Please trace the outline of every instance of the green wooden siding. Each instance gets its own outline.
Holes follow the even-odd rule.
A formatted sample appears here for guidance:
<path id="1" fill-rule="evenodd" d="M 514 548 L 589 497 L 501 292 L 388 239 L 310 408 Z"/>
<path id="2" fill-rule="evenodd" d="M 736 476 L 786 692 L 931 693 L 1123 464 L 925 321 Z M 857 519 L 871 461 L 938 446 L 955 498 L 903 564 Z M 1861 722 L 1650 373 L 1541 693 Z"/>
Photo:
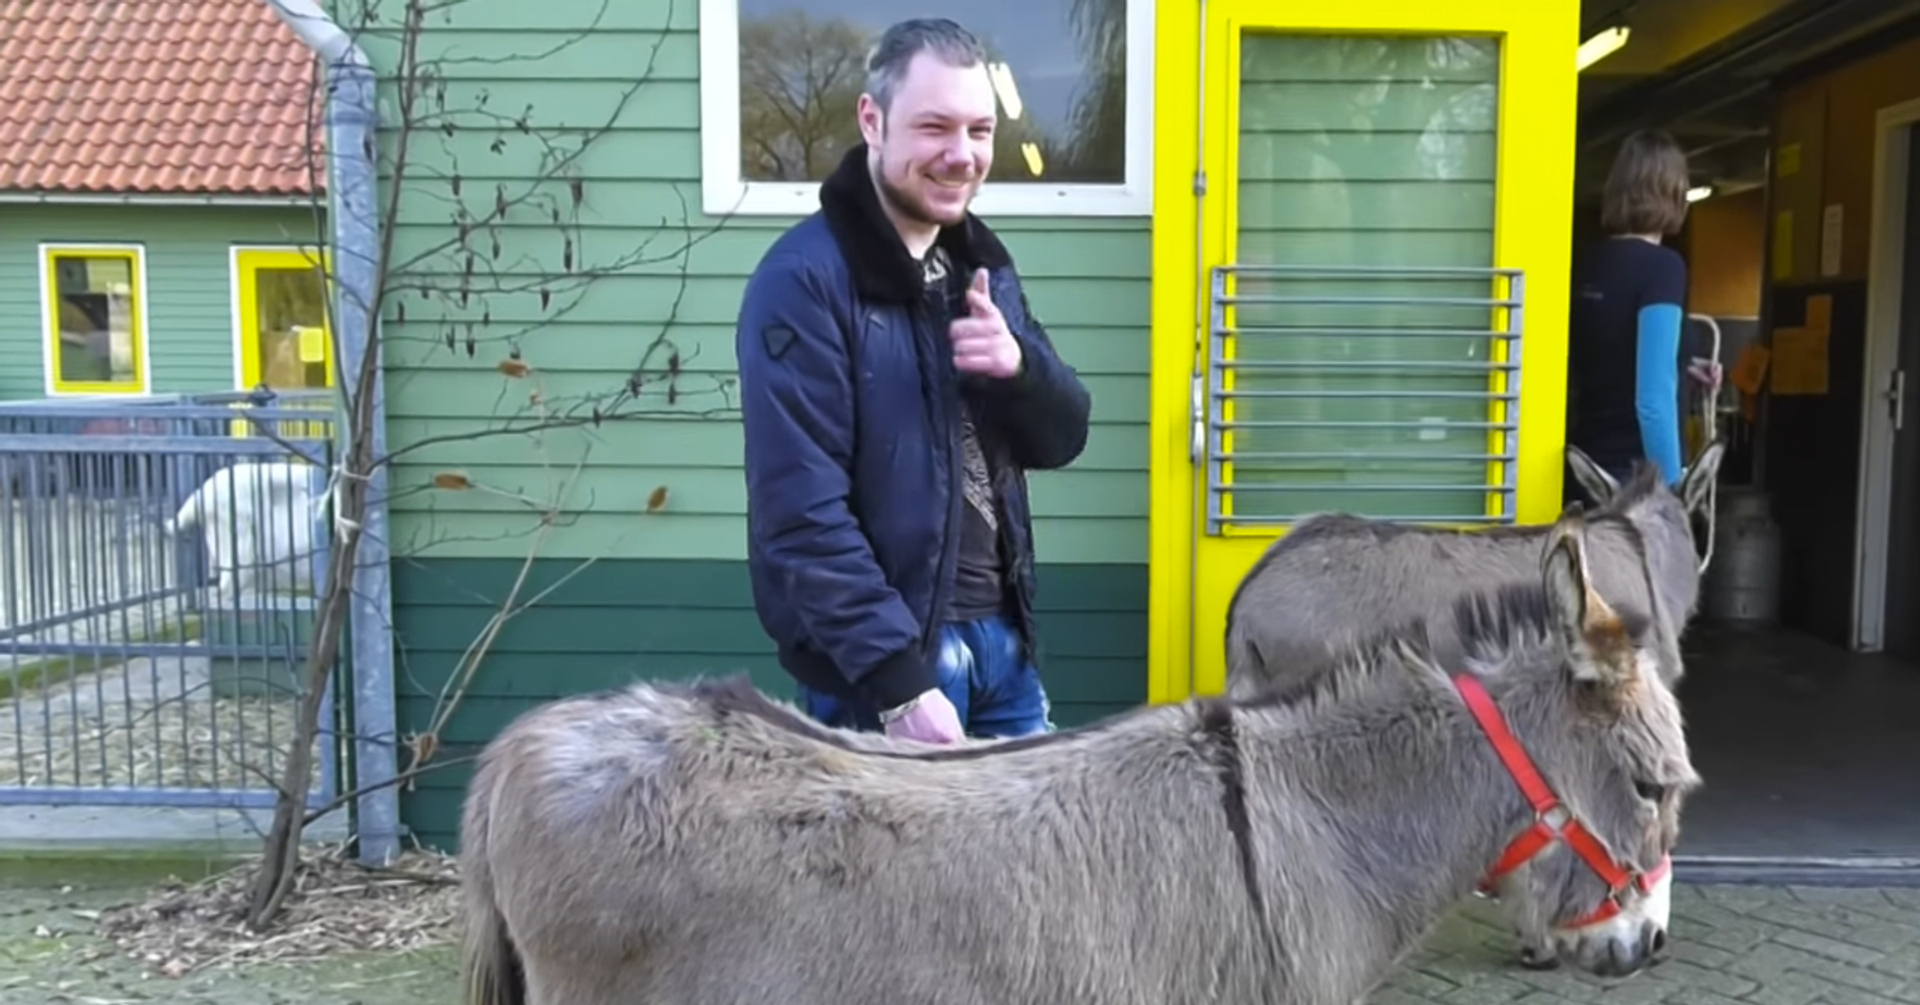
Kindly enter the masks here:
<path id="1" fill-rule="evenodd" d="M 1242 41 L 1237 259 L 1254 265 L 1487 268 L 1492 265 L 1499 44 L 1498 39 L 1254 34 Z M 1235 371 L 1235 390 L 1268 397 L 1235 398 L 1235 421 L 1351 424 L 1254 428 L 1235 434 L 1234 454 L 1310 453 L 1314 456 L 1251 458 L 1234 471 L 1235 493 L 1235 515 L 1290 514 L 1339 509 L 1406 518 L 1476 516 L 1484 511 L 1487 473 L 1484 429 L 1441 429 L 1438 422 L 1485 424 L 1489 338 L 1484 335 L 1415 336 L 1407 329 L 1487 331 L 1489 310 L 1419 306 L 1248 305 L 1238 308 L 1237 328 L 1262 330 L 1236 338 L 1235 356 L 1253 367 Z M 1239 295 L 1262 296 L 1487 298 L 1492 288 L 1486 279 L 1423 280 L 1279 279 L 1249 276 L 1239 280 Z"/>
<path id="2" fill-rule="evenodd" d="M 233 298 L 230 249 L 235 245 L 287 245 L 313 241 L 316 211 L 306 207 L 139 206 L 0 204 L 0 401 L 43 398 L 45 345 L 38 245 L 45 243 L 111 243 L 144 245 L 146 272 L 145 304 L 152 392 L 161 394 L 234 390 Z"/>
<path id="3" fill-rule="evenodd" d="M 558 560 L 536 562 L 521 589 L 522 598 L 553 589 L 543 602 L 509 622 L 499 633 L 437 739 L 445 768 L 423 773 L 402 796 L 402 820 L 422 842 L 456 851 L 459 810 L 472 769 L 463 762 L 513 718 L 545 699 L 621 685 L 636 679 L 748 673 L 758 686 L 784 699 L 793 692 L 753 614 L 744 564 L 714 561 L 602 561 L 590 565 Z M 1147 574 L 1144 566 L 1041 564 L 1038 568 L 1042 672 L 1048 681 L 1057 725 L 1069 728 L 1144 702 Z M 472 640 L 509 596 L 522 564 L 508 559 L 458 559 L 396 565 L 393 600 L 405 615 L 396 634 L 400 736 L 424 732 L 433 725 L 443 690 Z"/>
<path id="4" fill-rule="evenodd" d="M 645 678 L 745 671 L 776 696 L 792 692 L 752 611 L 746 572 L 741 432 L 732 398 L 733 326 L 746 276 L 792 217 L 709 218 L 701 214 L 697 2 L 607 4 L 592 0 L 555 0 L 535 6 L 480 0 L 434 14 L 420 43 L 425 60 L 458 54 L 440 67 L 452 129 L 412 143 L 393 252 L 414 289 L 387 307 L 388 446 L 403 455 L 393 471 L 394 614 L 401 735 L 429 729 L 439 694 L 530 554 L 538 556 L 522 597 L 534 596 L 575 569 L 578 575 L 508 622 L 440 738 L 443 758 L 471 754 L 511 718 L 543 700 Z M 1052 683 L 1058 723 L 1073 725 L 1145 700 L 1149 220 L 994 218 L 1029 281 L 1031 304 L 1094 393 L 1094 426 L 1085 455 L 1070 471 L 1034 475 L 1044 667 Z M 451 846 L 469 769 L 457 765 L 422 777 L 402 795 L 404 818 L 424 841 Z M 540 421 L 542 405 L 580 415 L 605 406 L 663 332 L 670 340 L 643 374 L 639 418 L 536 433 L 487 434 Z M 489 112 L 526 119 L 532 130 L 599 134 L 575 161 L 579 204 L 568 180 L 539 182 L 542 142 L 473 112 L 483 96 Z M 482 219 L 503 196 L 511 204 L 505 221 L 454 247 L 456 204 Z M 378 30 L 355 32 L 391 77 L 397 41 Z M 681 373 L 670 403 L 661 370 L 675 353 Z M 461 472 L 473 489 L 434 488 L 435 474 Z M 558 500 L 562 516 L 543 530 L 539 509 Z M 623 89 L 645 72 L 647 82 L 622 106 Z M 398 140 L 390 122 L 382 146 L 390 158 Z M 397 107 L 397 89 L 388 82 L 385 108 Z M 665 508 L 647 511 L 661 487 Z"/>
<path id="5" fill-rule="evenodd" d="M 430 19 L 422 52 L 459 56 L 441 67 L 453 131 L 412 145 L 394 257 L 440 291 L 388 311 L 389 444 L 399 449 L 441 436 L 449 441 L 409 451 L 394 471 L 394 545 L 397 555 L 437 559 L 523 557 L 540 529 L 539 507 L 562 500 L 563 518 L 538 538 L 541 557 L 741 559 L 745 536 L 740 430 L 727 389 L 734 370 L 733 325 L 746 276 L 791 217 L 706 218 L 701 208 L 697 9 L 695 0 L 604 5 L 597 0 L 555 0 L 532 7 L 490 1 L 456 6 Z M 1146 561 L 1149 223 L 1146 219 L 994 218 L 1029 280 L 1031 305 L 1093 390 L 1095 424 L 1086 453 L 1071 470 L 1033 476 L 1039 555 L 1042 562 L 1130 564 Z M 476 270 L 464 308 L 456 303 L 466 251 L 442 248 L 454 235 L 450 206 L 462 202 L 476 219 L 489 213 L 503 187 L 510 202 L 534 188 L 570 218 L 576 212 L 566 180 L 539 184 L 541 143 L 509 126 L 504 134 L 474 107 L 511 117 L 525 113 L 532 130 L 596 131 L 612 122 L 575 162 L 582 195 L 572 249 L 575 273 L 620 267 L 585 284 L 561 278 L 544 307 L 537 289 L 543 276 L 564 277 L 567 243 L 546 202 L 513 205 L 503 226 L 475 234 Z M 669 320 L 683 370 L 671 405 L 662 379 L 649 380 L 637 405 L 648 417 L 584 429 L 471 440 L 475 431 L 540 421 L 533 399 L 584 414 L 621 387 Z M 375 30 L 361 35 L 379 66 L 395 66 L 395 41 Z M 434 489 L 433 475 L 457 470 L 488 491 Z M 516 348 L 530 375 L 504 377 L 498 367 Z M 646 502 L 658 486 L 668 490 L 665 509 L 649 514 Z M 648 81 L 622 104 L 623 93 L 650 62 Z M 657 379 L 669 355 L 662 350 L 650 370 Z M 688 254 L 677 255 L 690 233 L 700 239 Z"/>

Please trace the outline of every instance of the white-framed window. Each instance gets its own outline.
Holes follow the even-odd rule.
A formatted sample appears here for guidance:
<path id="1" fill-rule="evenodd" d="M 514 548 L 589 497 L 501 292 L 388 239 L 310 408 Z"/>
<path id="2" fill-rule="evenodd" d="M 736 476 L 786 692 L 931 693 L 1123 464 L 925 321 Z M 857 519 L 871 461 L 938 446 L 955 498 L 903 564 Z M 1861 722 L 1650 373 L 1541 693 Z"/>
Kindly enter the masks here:
<path id="1" fill-rule="evenodd" d="M 45 384 L 47 395 L 145 394 L 150 389 L 144 248 L 137 244 L 48 244 L 39 245 Z"/>
<path id="2" fill-rule="evenodd" d="M 1001 114 L 993 167 L 972 208 L 983 216 L 1147 216 L 1151 214 L 1154 0 L 942 0 L 907 10 L 891 0 L 701 0 L 699 21 L 703 209 L 710 215 L 804 216 L 818 209 L 818 185 L 859 137 L 855 108 L 864 86 L 866 53 L 884 27 L 907 16 L 950 16 L 977 34 L 989 50 Z"/>

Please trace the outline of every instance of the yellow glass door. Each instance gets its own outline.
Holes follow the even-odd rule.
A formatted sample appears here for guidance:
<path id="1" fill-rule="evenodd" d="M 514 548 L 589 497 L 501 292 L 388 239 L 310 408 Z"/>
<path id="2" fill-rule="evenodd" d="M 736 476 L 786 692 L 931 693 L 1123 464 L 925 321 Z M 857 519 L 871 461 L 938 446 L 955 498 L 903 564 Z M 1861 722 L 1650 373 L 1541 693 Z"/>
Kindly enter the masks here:
<path id="1" fill-rule="evenodd" d="M 335 376 L 326 298 L 328 286 L 322 257 L 311 249 L 242 249 L 235 251 L 235 270 L 238 287 L 237 347 L 240 364 L 240 390 L 249 391 L 264 387 L 279 392 L 331 389 Z M 312 407 L 324 410 L 333 407 L 330 398 L 310 402 L 275 402 L 276 407 Z M 326 427 L 316 424 L 309 430 L 285 429 L 283 436 L 324 436 Z M 246 422 L 236 423 L 238 435 L 245 435 Z"/>
<path id="2" fill-rule="evenodd" d="M 1550 520 L 1560 507 L 1566 293 L 1570 233 L 1577 5 L 1456 0 L 1335 5 L 1271 0 L 1208 0 L 1201 24 L 1200 164 L 1191 367 L 1178 373 L 1156 361 L 1156 380 L 1187 383 L 1192 422 L 1185 476 L 1187 610 L 1156 610 L 1155 618 L 1186 615 L 1187 668 L 1158 667 L 1154 697 L 1163 700 L 1224 689 L 1224 617 L 1235 588 L 1262 552 L 1297 519 L 1335 510 L 1411 522 L 1470 525 Z M 1172 665 L 1181 654 L 1169 646 L 1154 653 Z M 1157 485 L 1156 502 L 1176 490 Z M 1161 541 L 1156 561 L 1174 553 Z"/>

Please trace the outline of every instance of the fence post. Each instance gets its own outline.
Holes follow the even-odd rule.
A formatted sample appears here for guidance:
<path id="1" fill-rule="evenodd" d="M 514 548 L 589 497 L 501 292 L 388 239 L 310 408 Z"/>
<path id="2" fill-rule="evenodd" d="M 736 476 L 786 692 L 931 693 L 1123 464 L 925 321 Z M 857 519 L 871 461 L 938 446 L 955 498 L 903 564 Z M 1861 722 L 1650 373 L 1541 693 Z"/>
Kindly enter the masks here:
<path id="1" fill-rule="evenodd" d="M 339 382 L 348 401 L 367 396 L 372 457 L 384 455 L 384 385 L 378 341 L 359 336 L 377 332 L 381 221 L 378 213 L 379 171 L 375 158 L 378 117 L 375 68 L 351 35 L 332 20 L 317 0 L 264 0 L 284 24 L 324 62 L 329 224 L 331 229 L 337 329 Z M 397 760 L 386 473 L 383 465 L 369 472 L 357 559 L 350 572 L 353 594 L 348 623 L 355 745 L 352 785 L 362 790 L 356 800 L 355 823 L 360 861 L 372 864 L 386 863 L 399 854 L 400 823 L 395 779 Z M 347 452 L 355 448 L 350 410 L 339 437 Z M 371 381 L 361 387 L 356 380 L 371 353 Z"/>
<path id="2" fill-rule="evenodd" d="M 329 150 L 342 152 L 330 158 L 335 270 L 339 287 L 337 318 L 349 337 L 339 340 L 341 381 L 354 401 L 369 395 L 369 457 L 385 454 L 384 366 L 377 342 L 352 335 L 379 331 L 372 294 L 377 288 L 376 257 L 378 242 L 376 171 L 370 157 L 374 128 L 374 72 L 356 49 L 328 62 Z M 386 468 L 382 464 L 369 472 L 359 544 L 352 573 L 353 594 L 349 622 L 354 735 L 353 785 L 363 791 L 356 799 L 355 827 L 360 861 L 384 865 L 400 853 L 399 791 L 391 782 L 397 774 L 396 705 L 391 606 L 391 570 Z M 341 441 L 350 452 L 357 433 L 349 416 Z M 368 353 L 373 354 L 368 387 L 356 384 Z"/>

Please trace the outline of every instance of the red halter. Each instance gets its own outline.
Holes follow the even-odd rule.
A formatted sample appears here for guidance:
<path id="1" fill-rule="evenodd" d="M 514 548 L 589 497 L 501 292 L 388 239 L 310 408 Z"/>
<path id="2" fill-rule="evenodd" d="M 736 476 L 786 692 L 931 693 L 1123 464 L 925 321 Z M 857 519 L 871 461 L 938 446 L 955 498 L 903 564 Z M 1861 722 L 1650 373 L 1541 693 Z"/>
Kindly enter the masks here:
<path id="1" fill-rule="evenodd" d="M 1600 875 L 1610 888 L 1607 897 L 1595 910 L 1572 923 L 1575 928 L 1604 922 L 1621 912 L 1624 893 L 1633 884 L 1647 894 L 1671 870 L 1671 856 L 1663 856 L 1659 865 L 1644 874 L 1621 864 L 1554 794 L 1506 723 L 1500 711 L 1477 678 L 1462 673 L 1453 678 L 1453 683 L 1535 812 L 1534 824 L 1514 839 L 1481 882 L 1480 891 L 1485 895 L 1494 889 L 1499 879 L 1531 860 L 1557 840 L 1563 840 Z"/>

